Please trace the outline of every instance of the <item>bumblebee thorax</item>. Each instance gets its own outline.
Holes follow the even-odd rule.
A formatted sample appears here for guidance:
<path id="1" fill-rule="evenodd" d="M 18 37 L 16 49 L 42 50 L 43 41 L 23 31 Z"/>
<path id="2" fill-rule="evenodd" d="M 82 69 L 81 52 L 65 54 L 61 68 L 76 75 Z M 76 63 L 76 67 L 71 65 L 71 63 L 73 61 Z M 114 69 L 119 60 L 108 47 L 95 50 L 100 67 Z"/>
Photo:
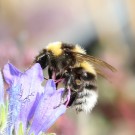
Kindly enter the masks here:
<path id="1" fill-rule="evenodd" d="M 62 43 L 60 42 L 56 42 L 48 44 L 47 49 L 47 50 L 52 52 L 54 56 L 58 56 L 62 54 L 62 50 L 61 47 Z"/>

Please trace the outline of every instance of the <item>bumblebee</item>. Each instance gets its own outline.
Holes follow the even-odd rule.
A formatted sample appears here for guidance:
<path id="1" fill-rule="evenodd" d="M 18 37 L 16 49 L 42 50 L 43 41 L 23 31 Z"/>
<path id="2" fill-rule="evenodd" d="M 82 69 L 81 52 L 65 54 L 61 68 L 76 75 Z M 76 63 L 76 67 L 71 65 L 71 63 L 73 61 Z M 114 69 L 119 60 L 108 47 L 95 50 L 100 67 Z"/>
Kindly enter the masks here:
<path id="1" fill-rule="evenodd" d="M 105 68 L 115 72 L 115 68 L 103 61 L 92 56 L 86 54 L 85 50 L 80 47 L 79 45 L 75 45 L 59 42 L 49 43 L 48 46 L 44 49 L 43 49 L 35 59 L 34 63 L 39 63 L 44 71 L 48 66 L 48 69 L 49 79 L 53 79 L 57 82 L 61 81 L 64 85 L 65 87 L 65 91 L 63 95 L 63 100 L 67 94 L 67 90 L 70 89 L 71 93 L 70 99 L 68 103 L 68 106 L 74 106 L 77 112 L 81 112 L 82 111 L 87 112 L 85 113 L 90 112 L 95 105 L 97 101 L 98 96 L 97 85 L 97 75 L 99 75 L 103 77 L 107 77 L 106 76 L 103 70 Z"/>

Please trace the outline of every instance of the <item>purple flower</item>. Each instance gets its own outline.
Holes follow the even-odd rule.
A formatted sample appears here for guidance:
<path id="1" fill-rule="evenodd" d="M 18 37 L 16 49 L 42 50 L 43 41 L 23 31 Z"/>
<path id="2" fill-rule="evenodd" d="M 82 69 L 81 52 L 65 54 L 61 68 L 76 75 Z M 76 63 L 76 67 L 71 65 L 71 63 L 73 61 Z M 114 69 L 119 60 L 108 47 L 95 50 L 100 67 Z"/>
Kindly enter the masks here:
<path id="1" fill-rule="evenodd" d="M 3 72 L 5 80 L 9 85 L 9 87 L 7 91 L 9 95 L 9 105 L 8 110 L 9 112 L 7 129 L 6 130 L 7 134 L 12 134 L 13 130 L 14 130 L 17 135 L 20 128 L 21 123 L 22 125 L 22 129 L 24 134 L 29 134 L 34 133 L 32 134 L 37 135 L 41 132 L 45 132 L 56 120 L 56 119 L 66 111 L 66 105 L 62 104 L 61 103 L 61 97 L 64 90 L 63 88 L 56 90 L 55 82 L 52 80 L 48 80 L 45 86 L 40 85 L 44 80 L 44 78 L 42 70 L 39 64 L 36 64 L 26 71 L 24 72 L 19 71 L 17 68 L 12 65 L 12 64 L 9 63 L 4 66 Z"/>
<path id="2" fill-rule="evenodd" d="M 60 89 L 56 91 L 55 84 L 53 80 L 50 80 L 47 82 L 46 89 L 50 87 L 50 91 L 45 90 L 45 92 L 40 99 L 39 103 L 35 112 L 35 114 L 33 118 L 33 122 L 30 129 L 29 134 L 35 132 L 33 133 L 37 134 L 41 131 L 46 131 L 55 121 L 60 115 L 66 111 L 66 106 L 64 105 L 59 106 L 60 104 L 61 99 L 61 95 L 64 90 L 65 89 Z"/>

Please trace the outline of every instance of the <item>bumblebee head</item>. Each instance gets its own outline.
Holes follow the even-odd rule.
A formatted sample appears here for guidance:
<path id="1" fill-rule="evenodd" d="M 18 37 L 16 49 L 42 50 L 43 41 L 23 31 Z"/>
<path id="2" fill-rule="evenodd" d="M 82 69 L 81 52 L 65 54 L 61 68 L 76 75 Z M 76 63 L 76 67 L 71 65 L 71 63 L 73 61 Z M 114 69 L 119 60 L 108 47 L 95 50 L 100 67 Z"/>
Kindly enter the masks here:
<path id="1" fill-rule="evenodd" d="M 49 56 L 50 58 L 48 51 L 45 49 L 43 49 L 37 57 L 36 57 L 34 62 L 37 63 L 39 63 L 41 65 L 42 69 L 46 68 L 48 66 L 49 62 Z"/>

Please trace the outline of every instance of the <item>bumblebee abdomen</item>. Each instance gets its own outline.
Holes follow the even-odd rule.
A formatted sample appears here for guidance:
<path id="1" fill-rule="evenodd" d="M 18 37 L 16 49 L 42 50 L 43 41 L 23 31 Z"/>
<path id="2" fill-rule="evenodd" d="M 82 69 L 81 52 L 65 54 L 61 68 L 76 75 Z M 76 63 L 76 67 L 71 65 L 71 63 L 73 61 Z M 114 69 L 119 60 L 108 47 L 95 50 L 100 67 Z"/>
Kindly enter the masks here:
<path id="1" fill-rule="evenodd" d="M 74 102 L 75 107 L 77 112 L 81 112 L 82 111 L 86 112 L 86 113 L 91 111 L 95 105 L 97 101 L 98 96 L 96 83 L 95 80 L 91 80 L 91 81 L 88 82 L 90 83 L 84 83 L 84 86 L 81 91 L 78 91 L 76 98 L 76 100 Z"/>
<path id="2" fill-rule="evenodd" d="M 81 67 L 77 67 L 72 69 L 71 73 L 68 73 L 68 76 L 72 78 L 69 79 L 71 79 L 70 87 L 72 92 L 71 93 L 71 98 L 69 103 L 68 106 L 73 106 L 75 107 L 77 112 L 81 112 L 82 111 L 86 112 L 90 112 L 95 105 L 97 101 L 98 94 L 97 93 L 97 89 L 96 78 L 95 74 L 88 72 L 83 68 Z M 67 80 L 69 80 L 68 77 Z M 72 77 L 71 76 L 72 74 Z"/>
<path id="3" fill-rule="evenodd" d="M 74 105 L 77 112 L 79 112 L 83 111 L 87 113 L 91 111 L 95 105 L 97 101 L 98 95 L 97 90 L 93 89 L 84 88 L 83 90 L 77 93 L 77 96 L 75 102 L 74 100 Z"/>

